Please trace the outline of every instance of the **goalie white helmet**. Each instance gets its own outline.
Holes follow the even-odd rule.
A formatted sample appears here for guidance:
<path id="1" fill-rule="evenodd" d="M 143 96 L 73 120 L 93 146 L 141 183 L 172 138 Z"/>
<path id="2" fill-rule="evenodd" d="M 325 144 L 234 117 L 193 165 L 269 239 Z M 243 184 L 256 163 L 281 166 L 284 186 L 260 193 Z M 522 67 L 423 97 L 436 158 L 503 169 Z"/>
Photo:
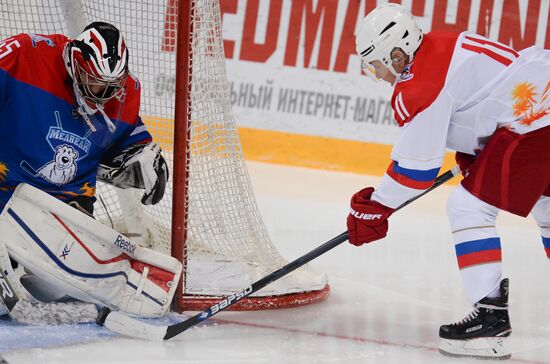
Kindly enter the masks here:
<path id="1" fill-rule="evenodd" d="M 422 42 L 423 36 L 422 30 L 417 25 L 411 13 L 406 8 L 397 4 L 389 3 L 377 7 L 373 10 L 364 18 L 356 35 L 356 51 L 361 58 L 364 66 L 368 65 L 371 61 L 380 60 L 393 72 L 391 53 L 394 48 L 400 48 L 408 56 L 410 61 L 412 61 L 414 54 Z"/>

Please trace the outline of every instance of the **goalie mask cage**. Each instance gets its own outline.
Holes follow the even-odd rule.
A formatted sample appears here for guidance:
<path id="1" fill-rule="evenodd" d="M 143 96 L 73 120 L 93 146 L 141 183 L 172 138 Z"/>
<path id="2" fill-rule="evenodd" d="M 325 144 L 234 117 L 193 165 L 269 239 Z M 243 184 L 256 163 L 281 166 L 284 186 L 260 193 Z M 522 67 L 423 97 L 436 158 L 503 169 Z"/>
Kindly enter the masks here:
<path id="1" fill-rule="evenodd" d="M 142 82 L 141 117 L 156 141 L 161 145 L 171 173 L 164 199 L 156 206 L 144 206 L 140 204 L 141 191 L 122 190 L 98 182 L 94 217 L 136 241 L 177 257 L 184 263 L 183 283 L 174 300 L 178 310 L 201 310 L 225 296 L 236 292 L 287 263 L 271 242 L 258 210 L 245 163 L 231 107 L 224 57 L 219 0 L 176 1 L 109 0 L 5 0 L 0 3 L 0 40 L 22 32 L 43 34 L 62 33 L 74 38 L 90 21 L 105 21 L 115 24 L 125 37 L 130 53 L 130 70 Z M 296 306 L 321 301 L 329 295 L 329 288 L 325 274 L 305 266 L 235 304 L 234 309 L 266 309 Z"/>

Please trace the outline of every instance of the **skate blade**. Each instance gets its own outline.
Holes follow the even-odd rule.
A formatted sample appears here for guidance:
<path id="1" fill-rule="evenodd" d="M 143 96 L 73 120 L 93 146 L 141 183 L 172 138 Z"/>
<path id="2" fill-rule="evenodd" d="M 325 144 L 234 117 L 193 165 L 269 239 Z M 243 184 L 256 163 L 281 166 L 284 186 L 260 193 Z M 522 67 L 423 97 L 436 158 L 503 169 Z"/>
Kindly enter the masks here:
<path id="1" fill-rule="evenodd" d="M 439 348 L 439 352 L 445 356 L 458 357 L 466 357 L 470 358 L 483 359 L 506 360 L 511 358 L 511 352 L 506 346 L 506 341 L 504 337 L 492 337 L 488 338 L 482 338 L 467 340 L 456 340 L 442 339 Z"/>

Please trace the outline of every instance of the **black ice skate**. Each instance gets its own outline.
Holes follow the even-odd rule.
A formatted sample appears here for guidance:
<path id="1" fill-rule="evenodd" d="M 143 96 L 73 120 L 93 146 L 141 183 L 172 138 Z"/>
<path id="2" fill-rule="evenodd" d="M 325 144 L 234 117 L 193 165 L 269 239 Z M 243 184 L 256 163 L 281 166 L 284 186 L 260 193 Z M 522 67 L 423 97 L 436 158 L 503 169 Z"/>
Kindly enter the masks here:
<path id="1" fill-rule="evenodd" d="M 442 340 L 439 349 L 442 354 L 450 356 L 504 359 L 509 359 L 511 356 L 510 351 L 505 348 L 505 337 L 509 336 L 512 330 L 510 323 L 508 312 L 508 293 L 509 283 L 508 279 L 502 279 L 500 286 L 500 297 L 496 298 L 485 298 L 474 305 L 474 310 L 467 316 L 459 322 L 441 326 L 439 333 Z"/>

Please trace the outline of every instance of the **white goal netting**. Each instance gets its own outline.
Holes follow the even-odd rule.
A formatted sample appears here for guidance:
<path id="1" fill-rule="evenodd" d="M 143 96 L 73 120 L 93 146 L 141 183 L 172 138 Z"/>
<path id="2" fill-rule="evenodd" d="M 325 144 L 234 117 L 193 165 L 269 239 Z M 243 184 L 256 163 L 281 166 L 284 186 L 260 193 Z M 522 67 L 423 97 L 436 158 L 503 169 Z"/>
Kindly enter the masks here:
<path id="1" fill-rule="evenodd" d="M 182 248 L 186 257 L 186 294 L 216 296 L 229 294 L 273 271 L 286 263 L 272 243 L 259 213 L 244 160 L 229 98 L 222 39 L 219 0 L 201 0 L 195 2 L 193 7 L 191 47 L 192 51 L 191 98 L 177 102 L 190 102 L 191 116 L 189 148 L 188 201 L 172 201 L 172 188 L 171 179 L 163 201 L 155 207 L 146 207 L 140 204 L 140 193 L 117 190 L 105 185 L 97 186 L 98 201 L 95 206 L 96 217 L 113 228 L 166 253 L 170 253 L 172 209 L 188 207 L 187 244 Z M 3 0 L 0 4 L 0 40 L 22 32 L 45 34 L 58 33 L 75 36 L 91 21 L 107 21 L 119 27 L 125 37 L 130 53 L 130 70 L 142 82 L 141 116 L 156 141 L 161 144 L 168 164 L 172 167 L 173 160 L 176 26 L 176 0 L 157 1 L 129 0 L 86 0 L 82 2 L 70 0 Z M 261 290 L 260 295 L 280 295 L 327 289 L 326 276 L 306 267 Z"/>

